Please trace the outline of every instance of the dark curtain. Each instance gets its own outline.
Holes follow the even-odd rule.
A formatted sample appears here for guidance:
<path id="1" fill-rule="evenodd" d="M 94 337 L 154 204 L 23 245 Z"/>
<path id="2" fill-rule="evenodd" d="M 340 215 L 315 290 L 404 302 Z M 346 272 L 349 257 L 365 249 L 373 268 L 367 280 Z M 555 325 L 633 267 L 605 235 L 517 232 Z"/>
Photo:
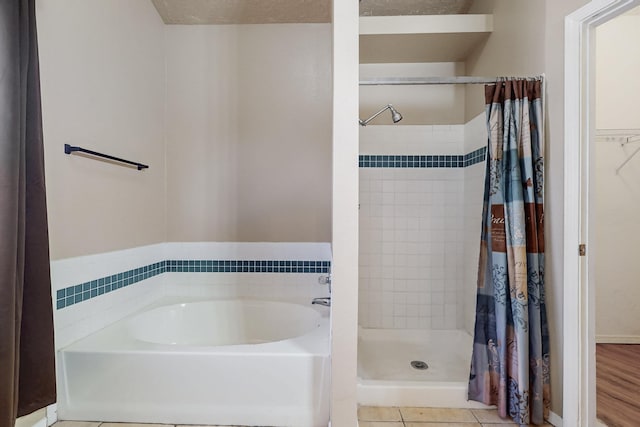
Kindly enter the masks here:
<path id="1" fill-rule="evenodd" d="M 55 386 L 53 320 L 49 263 L 49 254 L 44 175 L 43 146 L 38 57 L 35 15 L 35 0 L 0 0 L 0 427 L 13 427 L 16 417 L 28 414 L 56 401 Z"/>

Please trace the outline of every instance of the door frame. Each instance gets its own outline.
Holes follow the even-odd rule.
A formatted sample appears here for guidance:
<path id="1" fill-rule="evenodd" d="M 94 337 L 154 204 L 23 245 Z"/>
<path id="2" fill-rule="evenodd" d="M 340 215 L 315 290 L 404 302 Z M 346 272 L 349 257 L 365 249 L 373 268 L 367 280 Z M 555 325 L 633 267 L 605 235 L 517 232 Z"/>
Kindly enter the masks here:
<path id="1" fill-rule="evenodd" d="M 593 201 L 589 196 L 594 174 L 592 151 L 595 131 L 595 78 L 595 31 L 596 27 L 639 5 L 640 0 L 594 0 L 565 17 L 564 134 L 564 280 L 563 305 L 563 425 L 568 427 L 596 425 L 595 348 L 595 287 L 593 269 L 594 262 L 589 258 L 594 248 L 593 233 Z M 581 256 L 578 249 L 580 244 L 585 244 L 587 249 L 586 255 Z"/>

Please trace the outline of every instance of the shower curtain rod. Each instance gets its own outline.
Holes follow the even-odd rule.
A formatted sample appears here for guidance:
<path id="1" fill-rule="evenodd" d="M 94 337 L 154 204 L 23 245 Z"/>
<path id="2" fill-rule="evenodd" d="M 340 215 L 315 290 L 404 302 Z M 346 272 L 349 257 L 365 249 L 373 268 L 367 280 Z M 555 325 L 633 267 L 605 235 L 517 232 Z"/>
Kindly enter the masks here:
<path id="1" fill-rule="evenodd" d="M 371 78 L 365 78 L 361 79 L 359 84 L 362 86 L 379 85 L 411 85 L 464 84 L 491 84 L 501 80 L 505 77 L 492 77 L 455 76 L 453 77 L 415 77 Z M 545 76 L 534 76 L 532 77 L 508 77 L 514 79 L 543 80 Z"/>

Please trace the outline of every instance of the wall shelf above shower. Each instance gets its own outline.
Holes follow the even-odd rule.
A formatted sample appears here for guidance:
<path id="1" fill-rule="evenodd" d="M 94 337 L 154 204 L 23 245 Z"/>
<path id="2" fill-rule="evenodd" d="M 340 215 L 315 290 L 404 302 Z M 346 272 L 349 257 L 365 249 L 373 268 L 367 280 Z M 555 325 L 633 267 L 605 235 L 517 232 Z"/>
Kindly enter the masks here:
<path id="1" fill-rule="evenodd" d="M 493 30 L 493 15 L 487 14 L 474 14 L 470 15 L 460 14 L 456 15 L 385 16 L 360 18 L 360 63 L 407 63 L 430 62 L 464 62 L 478 44 L 485 40 Z"/>

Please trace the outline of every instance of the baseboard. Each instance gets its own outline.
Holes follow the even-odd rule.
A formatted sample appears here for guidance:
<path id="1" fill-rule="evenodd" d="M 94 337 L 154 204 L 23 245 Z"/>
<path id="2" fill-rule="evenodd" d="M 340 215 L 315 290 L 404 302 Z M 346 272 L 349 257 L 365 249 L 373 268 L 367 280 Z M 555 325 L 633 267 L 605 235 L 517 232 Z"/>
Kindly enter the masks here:
<path id="1" fill-rule="evenodd" d="M 47 427 L 51 426 L 52 425 L 58 421 L 57 414 L 57 403 L 54 403 L 46 407 L 46 415 Z"/>
<path id="2" fill-rule="evenodd" d="M 596 335 L 596 343 L 601 344 L 640 344 L 640 336 L 636 335 Z"/>
<path id="3" fill-rule="evenodd" d="M 553 426 L 558 427 L 563 427 L 563 421 L 561 417 L 557 414 L 552 411 L 549 414 L 548 420 Z"/>

